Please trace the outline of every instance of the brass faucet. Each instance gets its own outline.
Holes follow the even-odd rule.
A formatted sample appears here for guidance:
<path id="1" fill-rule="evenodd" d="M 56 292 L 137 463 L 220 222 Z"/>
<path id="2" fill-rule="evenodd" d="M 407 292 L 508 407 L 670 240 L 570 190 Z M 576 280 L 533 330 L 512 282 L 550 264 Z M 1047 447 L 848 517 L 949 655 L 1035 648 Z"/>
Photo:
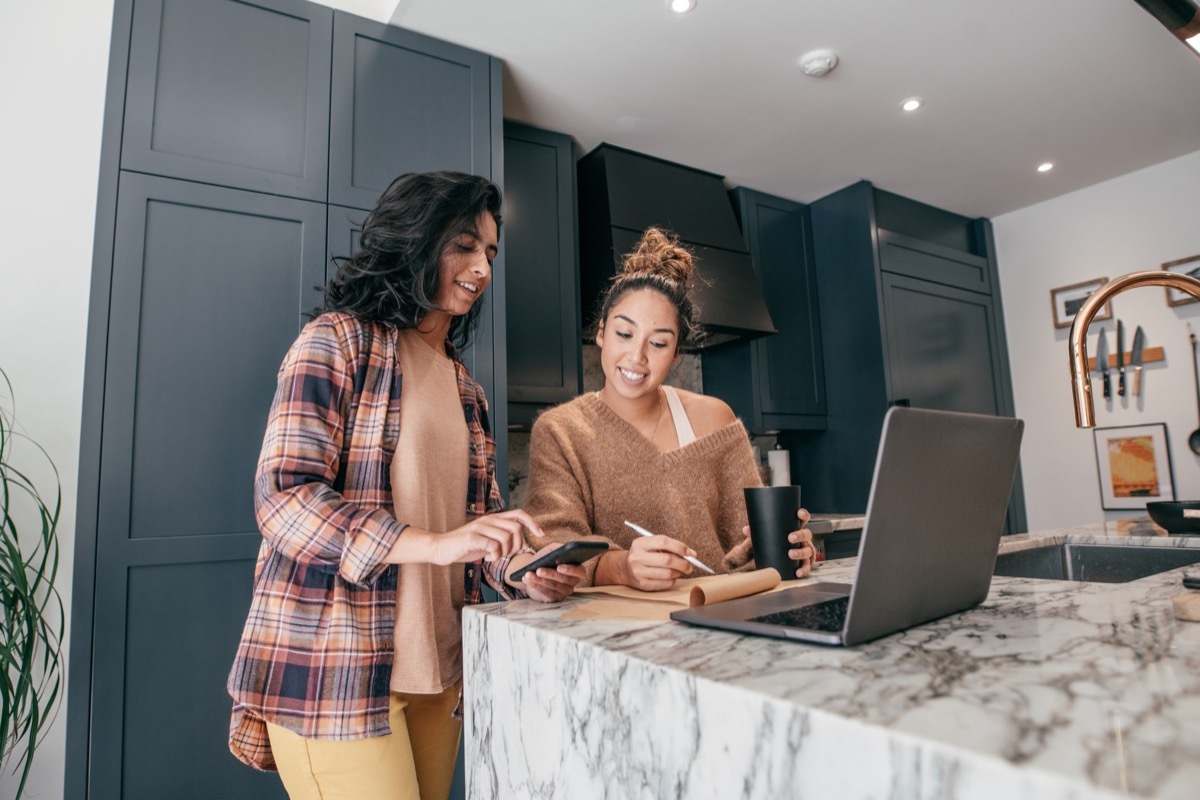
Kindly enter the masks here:
<path id="1" fill-rule="evenodd" d="M 1131 288 L 1147 285 L 1157 285 L 1177 289 L 1200 300 L 1200 281 L 1188 275 L 1159 270 L 1132 273 L 1115 278 L 1102 286 L 1089 296 L 1075 316 L 1069 336 L 1070 356 L 1070 369 L 1077 427 L 1088 428 L 1095 426 L 1095 415 L 1091 387 L 1086 346 L 1086 333 L 1095 314 L 1111 297 Z"/>

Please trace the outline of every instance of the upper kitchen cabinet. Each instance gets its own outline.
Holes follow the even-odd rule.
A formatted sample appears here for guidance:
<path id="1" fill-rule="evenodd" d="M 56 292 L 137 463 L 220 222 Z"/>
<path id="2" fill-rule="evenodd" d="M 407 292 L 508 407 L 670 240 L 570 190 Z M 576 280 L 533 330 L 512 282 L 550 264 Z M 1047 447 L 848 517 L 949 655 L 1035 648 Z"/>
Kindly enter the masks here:
<path id="1" fill-rule="evenodd" d="M 731 193 L 751 260 L 761 282 L 768 310 L 779 333 L 754 340 L 720 347 L 703 353 L 704 391 L 725 400 L 752 431 L 819 429 L 826 428 L 826 403 L 820 315 L 812 249 L 812 229 L 809 209 L 801 204 L 740 187 Z"/>
<path id="2" fill-rule="evenodd" d="M 793 474 L 804 486 L 809 507 L 860 511 L 866 508 L 874 460 L 884 415 L 891 404 L 1007 416 L 1014 415 L 1009 369 L 990 220 L 968 218 L 874 188 L 868 182 L 860 182 L 812 203 L 813 252 L 820 298 L 828 413 L 828 432 L 818 437 L 792 437 Z M 1009 533 L 1026 529 L 1019 474 L 1008 516 Z"/>
<path id="3" fill-rule="evenodd" d="M 329 8 L 296 0 L 257 0 L 248 3 L 219 0 L 139 0 L 133 12 L 121 156 L 122 169 L 311 200 L 325 201 L 329 124 L 330 50 L 334 15 Z"/>
<path id="4" fill-rule="evenodd" d="M 329 150 L 329 203 L 369 210 L 392 179 L 404 173 L 447 169 L 493 177 L 492 152 L 499 152 L 501 136 L 501 63 L 490 55 L 342 12 L 334 12 L 331 117 L 340 123 L 331 127 Z"/>
<path id="5" fill-rule="evenodd" d="M 529 425 L 540 409 L 570 400 L 582 392 L 581 335 L 578 289 L 579 263 L 577 237 L 575 149 L 570 136 L 506 121 L 504 125 L 504 169 L 505 191 L 503 232 L 506 274 L 508 395 L 510 424 Z"/>

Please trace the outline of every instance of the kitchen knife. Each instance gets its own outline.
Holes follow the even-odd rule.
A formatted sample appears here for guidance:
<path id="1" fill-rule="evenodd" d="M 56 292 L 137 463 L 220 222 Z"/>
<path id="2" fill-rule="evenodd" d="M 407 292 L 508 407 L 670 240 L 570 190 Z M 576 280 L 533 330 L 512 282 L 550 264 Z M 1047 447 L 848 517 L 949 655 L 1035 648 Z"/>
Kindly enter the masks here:
<path id="1" fill-rule="evenodd" d="M 1126 386 L 1125 381 L 1125 374 L 1124 353 L 1123 348 L 1124 340 L 1123 323 L 1118 319 L 1117 324 L 1116 347 L 1116 364 L 1118 372 L 1118 395 L 1122 397 L 1125 395 Z"/>
<path id="2" fill-rule="evenodd" d="M 1095 362 L 1095 371 L 1102 376 L 1103 396 L 1105 400 L 1111 399 L 1111 392 L 1108 363 L 1108 350 L 1106 336 L 1102 326 L 1099 333 L 1097 349 L 1097 354 Z"/>
<path id="3" fill-rule="evenodd" d="M 1136 329 L 1133 339 L 1130 366 L 1133 372 L 1131 379 L 1130 394 L 1135 397 L 1140 396 L 1141 376 L 1143 361 L 1144 339 L 1144 334 L 1140 324 Z"/>

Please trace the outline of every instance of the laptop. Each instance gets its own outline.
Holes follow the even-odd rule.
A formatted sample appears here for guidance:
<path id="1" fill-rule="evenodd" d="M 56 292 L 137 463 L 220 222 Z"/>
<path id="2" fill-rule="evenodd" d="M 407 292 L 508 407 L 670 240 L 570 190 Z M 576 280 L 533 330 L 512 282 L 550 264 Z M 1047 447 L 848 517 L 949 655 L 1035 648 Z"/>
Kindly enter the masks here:
<path id="1" fill-rule="evenodd" d="M 893 406 L 884 419 L 853 584 L 824 582 L 672 612 L 670 618 L 683 623 L 744 633 L 831 645 L 855 645 L 977 606 L 988 594 L 1014 477 L 1024 425 L 1020 419 Z"/>

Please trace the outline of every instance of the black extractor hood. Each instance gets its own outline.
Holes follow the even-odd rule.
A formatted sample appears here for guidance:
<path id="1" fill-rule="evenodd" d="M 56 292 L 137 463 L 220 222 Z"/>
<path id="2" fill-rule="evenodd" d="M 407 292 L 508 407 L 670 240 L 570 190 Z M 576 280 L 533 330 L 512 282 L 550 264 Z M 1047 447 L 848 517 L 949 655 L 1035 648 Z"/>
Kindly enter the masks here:
<path id="1" fill-rule="evenodd" d="M 603 143 L 581 159 L 578 166 L 582 319 L 585 331 L 593 324 L 598 298 L 619 267 L 622 257 L 633 249 L 645 229 L 653 225 L 674 232 L 695 255 L 698 279 L 692 292 L 706 334 L 692 349 L 710 348 L 733 341 L 755 338 L 776 332 L 765 303 L 759 281 L 743 239 L 722 177 Z"/>

